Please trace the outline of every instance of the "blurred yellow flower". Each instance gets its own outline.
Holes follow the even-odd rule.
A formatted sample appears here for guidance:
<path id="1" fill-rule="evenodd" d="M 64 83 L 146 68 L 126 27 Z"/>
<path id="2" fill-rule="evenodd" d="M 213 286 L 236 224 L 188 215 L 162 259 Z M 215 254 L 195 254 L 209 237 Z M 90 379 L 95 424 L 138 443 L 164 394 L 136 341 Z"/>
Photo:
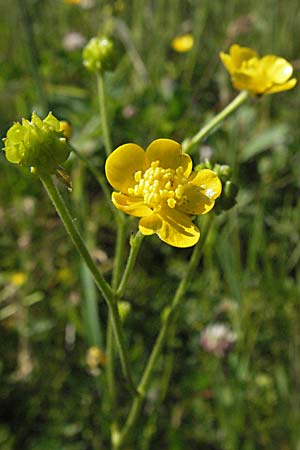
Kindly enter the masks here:
<path id="1" fill-rule="evenodd" d="M 174 50 L 181 53 L 187 52 L 193 48 L 194 43 L 194 39 L 192 35 L 190 33 L 175 37 L 171 42 L 171 45 L 173 49 Z"/>
<path id="2" fill-rule="evenodd" d="M 64 3 L 75 4 L 80 4 L 81 0 L 63 0 L 66 2 Z"/>
<path id="3" fill-rule="evenodd" d="M 19 286 L 17 287 L 24 285 L 27 280 L 27 274 L 23 272 L 16 272 L 12 273 L 9 280 L 11 284 L 15 285 L 13 286 Z"/>
<path id="4" fill-rule="evenodd" d="M 112 193 L 112 201 L 116 208 L 130 215 L 140 217 L 139 228 L 142 234 L 147 235 L 157 234 L 161 240 L 174 247 L 189 247 L 194 245 L 199 241 L 200 231 L 192 221 L 193 216 L 207 213 L 213 208 L 216 198 L 221 194 L 221 182 L 215 173 L 207 168 L 196 172 L 192 172 L 192 160 L 188 154 L 183 154 L 179 143 L 169 139 L 157 139 L 150 144 L 146 150 L 133 143 L 125 144 L 119 147 L 108 157 L 105 168 L 108 181 L 116 189 L 120 191 Z"/>
<path id="5" fill-rule="evenodd" d="M 258 55 L 254 50 L 234 44 L 230 47 L 229 54 L 220 53 L 220 57 L 224 65 L 230 74 L 234 87 L 239 90 L 246 90 L 255 95 L 268 94 L 288 90 L 294 87 L 296 83 L 296 78 L 291 78 L 293 71 L 292 65 L 286 59 L 272 55 L 267 55 L 261 58 Z"/>
<path id="6" fill-rule="evenodd" d="M 97 346 L 93 346 L 88 349 L 86 357 L 86 362 L 90 369 L 92 370 L 98 368 L 100 364 L 101 366 L 105 365 L 106 361 L 106 357 L 102 350 L 98 347 Z"/>

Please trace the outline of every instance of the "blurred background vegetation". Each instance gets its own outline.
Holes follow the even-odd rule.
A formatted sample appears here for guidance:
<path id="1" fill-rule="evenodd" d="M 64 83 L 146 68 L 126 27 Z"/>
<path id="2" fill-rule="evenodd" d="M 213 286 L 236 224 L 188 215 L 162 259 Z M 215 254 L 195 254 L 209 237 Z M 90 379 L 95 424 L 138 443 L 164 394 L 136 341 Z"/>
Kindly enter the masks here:
<path id="1" fill-rule="evenodd" d="M 161 380 L 161 363 L 147 400 L 137 439 L 128 449 L 221 450 L 300 450 L 300 444 L 300 199 L 300 95 L 298 84 L 294 90 L 248 101 L 192 154 L 195 164 L 208 155 L 215 161 L 233 165 L 235 181 L 240 185 L 237 205 L 228 213 L 217 216 L 198 275 L 189 290 L 181 316 L 175 346 L 176 354 L 169 392 L 156 419 L 154 413 Z M 12 122 L 29 116 L 33 110 L 44 116 L 50 109 L 58 118 L 68 120 L 73 126 L 72 144 L 98 168 L 103 168 L 105 155 L 100 126 L 95 79 L 82 67 L 81 48 L 95 34 L 113 34 L 120 42 L 124 50 L 117 69 L 106 76 L 108 107 L 114 147 L 129 141 L 145 146 L 155 138 L 168 137 L 180 141 L 196 132 L 203 123 L 227 104 L 236 94 L 219 59 L 219 51 L 226 51 L 233 42 L 255 48 L 261 55 L 275 53 L 291 61 L 299 79 L 300 55 L 299 25 L 300 9 L 298 0 L 237 1 L 181 0 L 84 0 L 71 2 L 56 0 L 0 0 L 1 15 L 0 20 L 0 125 L 2 138 Z M 105 387 L 105 358 L 90 360 L 89 347 L 96 345 L 103 351 L 105 330 L 91 326 L 91 316 L 96 312 L 105 324 L 107 311 L 80 262 L 39 182 L 25 170 L 12 166 L 1 156 L 0 244 L 1 259 L 0 286 L 0 449 L 8 450 L 99 450 L 108 448 L 108 411 Z M 123 321 L 135 375 L 138 379 L 160 325 L 162 311 L 172 296 L 191 251 L 170 248 L 154 236 L 145 239 L 134 276 L 125 295 L 132 308 Z M 88 240 L 93 253 L 103 271 L 110 277 L 115 237 L 110 210 L 97 183 L 81 162 L 72 155 L 67 165 L 74 187 L 72 194 L 61 188 Z M 225 352 L 214 352 L 204 343 L 203 330 L 209 330 L 213 324 L 225 324 L 236 342 Z M 172 38 L 184 33 L 193 33 L 195 45 L 188 53 L 177 53 L 171 47 Z M 126 416 L 127 391 L 121 388 L 119 410 Z M 132 218 L 127 232 L 135 231 L 136 221 Z"/>

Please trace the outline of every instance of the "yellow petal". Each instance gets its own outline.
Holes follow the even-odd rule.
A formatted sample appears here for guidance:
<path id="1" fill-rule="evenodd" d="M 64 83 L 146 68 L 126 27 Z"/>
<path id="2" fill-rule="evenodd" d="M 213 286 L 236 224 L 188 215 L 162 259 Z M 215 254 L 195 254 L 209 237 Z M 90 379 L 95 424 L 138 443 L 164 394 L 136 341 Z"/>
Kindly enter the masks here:
<path id="1" fill-rule="evenodd" d="M 165 207 L 165 208 L 160 211 L 159 215 L 162 220 L 162 226 L 157 232 L 160 239 L 170 245 L 181 248 L 190 247 L 196 244 L 200 237 L 200 232 L 196 225 L 192 222 L 190 217 L 178 210 Z"/>
<path id="2" fill-rule="evenodd" d="M 288 90 L 293 88 L 296 84 L 297 83 L 297 79 L 296 78 L 292 78 L 292 79 L 285 83 L 284 84 L 274 85 L 268 90 L 265 91 L 265 94 L 270 94 Z"/>
<path id="3" fill-rule="evenodd" d="M 175 170 L 182 164 L 184 171 L 188 173 L 191 169 L 192 163 L 189 155 L 183 154 L 182 153 L 180 144 L 173 140 L 167 139 L 157 139 L 152 142 L 146 149 L 146 161 L 150 166 L 151 162 L 158 161 L 160 162 L 159 166 L 166 169 L 170 168 Z"/>
<path id="4" fill-rule="evenodd" d="M 233 73 L 235 68 L 233 64 L 232 59 L 230 55 L 223 53 L 225 52 L 220 52 L 219 54 L 220 58 L 227 70 L 230 74 Z"/>
<path id="5" fill-rule="evenodd" d="M 139 229 L 143 235 L 151 235 L 155 233 L 160 229 L 162 225 L 162 221 L 160 217 L 156 214 L 154 213 L 146 217 L 141 218 L 139 222 Z"/>
<path id="6" fill-rule="evenodd" d="M 143 203 L 143 198 L 136 197 L 132 197 L 121 193 L 113 192 L 112 195 L 112 201 L 115 207 L 127 214 L 139 217 L 143 217 L 152 214 L 152 210 Z"/>
<path id="7" fill-rule="evenodd" d="M 203 189 L 192 184 L 185 185 L 183 194 L 184 198 L 183 203 L 177 208 L 187 214 L 191 215 L 195 215 L 204 214 L 210 211 L 213 207 L 215 203 L 214 198 L 206 196 Z M 211 191 L 211 195 L 213 195 L 213 191 Z"/>
<path id="8" fill-rule="evenodd" d="M 276 84 L 285 83 L 291 76 L 293 72 L 293 69 L 290 63 L 283 58 L 278 57 L 274 55 L 267 55 L 260 60 L 260 64 L 265 72 L 266 76 Z"/>
<path id="9" fill-rule="evenodd" d="M 183 170 L 183 175 L 187 178 L 189 177 L 192 171 L 193 163 L 191 158 L 188 154 L 184 153 L 180 155 L 180 166 L 183 167 L 184 171 Z"/>
<path id="10" fill-rule="evenodd" d="M 232 63 L 235 69 L 237 69 L 241 66 L 243 62 L 251 59 L 252 58 L 256 58 L 258 57 L 257 53 L 253 50 L 249 48 L 245 47 L 242 47 L 236 44 L 233 44 L 230 48 L 229 52 L 232 59 Z"/>
<path id="11" fill-rule="evenodd" d="M 122 145 L 112 152 L 107 159 L 105 167 L 106 176 L 110 184 L 116 189 L 127 194 L 128 188 L 133 187 L 136 183 L 134 176 L 136 171 L 145 169 L 145 151 L 139 146 L 132 143 Z"/>
<path id="12" fill-rule="evenodd" d="M 207 169 L 203 169 L 193 173 L 189 180 L 193 185 L 197 186 L 203 189 L 205 195 L 212 199 L 217 199 L 220 195 L 222 190 L 222 186 L 221 182 L 219 178 L 214 171 Z"/>

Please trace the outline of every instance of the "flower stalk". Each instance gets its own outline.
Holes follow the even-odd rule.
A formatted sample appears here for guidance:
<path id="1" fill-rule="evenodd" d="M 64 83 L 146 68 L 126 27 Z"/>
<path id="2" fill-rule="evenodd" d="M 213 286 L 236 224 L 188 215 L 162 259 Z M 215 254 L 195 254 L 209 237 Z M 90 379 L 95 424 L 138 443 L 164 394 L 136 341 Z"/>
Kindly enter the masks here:
<path id="1" fill-rule="evenodd" d="M 130 252 L 124 272 L 120 283 L 116 293 L 118 298 L 121 298 L 124 292 L 129 278 L 133 270 L 139 250 L 144 236 L 139 230 L 133 238 L 132 238 L 130 242 L 131 246 Z"/>
<path id="2" fill-rule="evenodd" d="M 137 389 L 140 394 L 140 396 L 134 399 L 126 422 L 123 429 L 120 433 L 118 443 L 115 447 L 116 450 L 120 450 L 129 437 L 138 419 L 143 403 L 146 394 L 148 390 L 156 363 L 168 336 L 173 323 L 175 327 L 178 311 L 185 293 L 198 265 L 206 239 L 212 223 L 212 216 L 210 215 L 205 217 L 205 221 L 202 238 L 200 241 L 194 248 L 187 270 L 178 287 L 172 302 L 169 312 L 166 317 L 157 338 Z"/>
<path id="3" fill-rule="evenodd" d="M 109 131 L 107 115 L 105 96 L 104 81 L 104 74 L 101 72 L 97 72 L 96 74 L 99 104 L 100 113 L 101 117 L 101 121 L 103 134 L 105 150 L 107 156 L 110 154 L 112 149 L 110 136 Z"/>
<path id="4" fill-rule="evenodd" d="M 188 153 L 192 147 L 201 141 L 205 138 L 226 118 L 245 102 L 249 95 L 248 91 L 242 91 L 235 97 L 233 101 L 229 103 L 226 107 L 203 127 L 191 138 L 188 138 L 183 141 L 182 146 L 183 152 Z"/>
<path id="5" fill-rule="evenodd" d="M 54 206 L 63 223 L 68 234 L 77 250 L 92 274 L 98 288 L 102 294 L 108 306 L 112 319 L 112 325 L 120 357 L 122 367 L 130 392 L 134 395 L 138 395 L 133 382 L 128 360 L 127 353 L 125 347 L 120 319 L 117 306 L 114 301 L 114 295 L 112 290 L 97 267 L 85 245 L 78 230 L 77 229 L 64 201 L 54 184 L 50 175 L 41 174 L 40 179 Z"/>

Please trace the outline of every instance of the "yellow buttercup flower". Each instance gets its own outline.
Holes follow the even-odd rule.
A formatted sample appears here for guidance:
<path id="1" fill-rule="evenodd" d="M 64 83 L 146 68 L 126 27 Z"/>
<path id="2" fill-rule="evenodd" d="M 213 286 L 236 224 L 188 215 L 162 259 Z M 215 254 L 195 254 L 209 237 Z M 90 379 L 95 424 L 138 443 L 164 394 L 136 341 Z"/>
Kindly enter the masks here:
<path id="1" fill-rule="evenodd" d="M 220 53 L 220 57 L 224 65 L 230 74 L 234 87 L 239 90 L 246 90 L 255 95 L 268 94 L 288 90 L 294 87 L 296 83 L 296 78 L 291 78 L 293 71 L 292 65 L 286 59 L 273 55 L 267 55 L 261 58 L 258 55 L 254 50 L 234 44 L 230 47 L 229 54 Z"/>
<path id="2" fill-rule="evenodd" d="M 173 49 L 174 50 L 180 53 L 188 52 L 188 51 L 192 49 L 194 44 L 194 40 L 193 36 L 189 33 L 176 37 L 172 40 L 171 45 Z"/>
<path id="3" fill-rule="evenodd" d="M 183 154 L 179 143 L 169 139 L 157 139 L 150 144 L 146 150 L 133 143 L 125 144 L 119 147 L 108 157 L 105 168 L 108 181 L 118 192 L 113 192 L 112 201 L 116 208 L 130 215 L 140 217 L 139 228 L 142 234 L 147 235 L 157 234 L 161 240 L 175 247 L 189 247 L 194 245 L 199 241 L 200 231 L 192 221 L 193 216 L 207 213 L 213 208 L 216 198 L 221 194 L 221 182 L 217 176 L 212 170 L 204 169 L 197 172 L 192 171 L 192 160 L 188 154 Z"/>
<path id="4" fill-rule="evenodd" d="M 10 283 L 16 286 L 22 286 L 27 280 L 27 274 L 23 272 L 15 272 L 11 274 L 10 279 Z"/>

